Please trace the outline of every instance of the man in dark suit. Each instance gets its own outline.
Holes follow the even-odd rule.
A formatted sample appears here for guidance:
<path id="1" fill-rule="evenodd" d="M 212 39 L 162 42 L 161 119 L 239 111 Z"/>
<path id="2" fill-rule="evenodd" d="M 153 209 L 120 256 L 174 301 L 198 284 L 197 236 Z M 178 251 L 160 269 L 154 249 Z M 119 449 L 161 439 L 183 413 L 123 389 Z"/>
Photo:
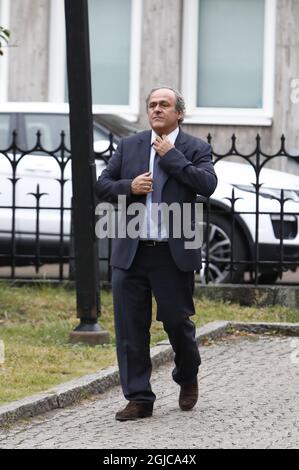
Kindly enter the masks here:
<path id="1" fill-rule="evenodd" d="M 150 352 L 150 329 L 152 313 L 152 293 L 157 301 L 157 319 L 162 321 L 175 354 L 175 367 L 172 374 L 174 381 L 180 385 L 179 406 L 184 411 L 192 409 L 197 402 L 198 394 L 197 373 L 201 361 L 195 338 L 195 324 L 188 318 L 195 313 L 193 299 L 194 271 L 201 268 L 201 255 L 199 245 L 188 246 L 190 229 L 196 231 L 195 209 L 196 195 L 210 196 L 216 188 L 217 181 L 212 162 L 210 145 L 201 140 L 183 132 L 180 127 L 184 117 L 185 106 L 182 94 L 171 88 L 163 87 L 152 90 L 147 99 L 147 111 L 151 129 L 123 139 L 98 180 L 96 190 L 100 200 L 116 201 L 120 195 L 126 200 L 126 224 L 130 222 L 138 201 L 145 210 L 138 237 L 127 236 L 113 239 L 111 260 L 112 270 L 112 281 L 118 361 L 122 388 L 125 397 L 130 403 L 116 414 L 116 419 L 122 421 L 148 417 L 152 415 L 155 397 L 150 384 L 151 367 Z M 158 218 L 153 218 L 155 203 L 169 206 L 175 203 L 182 211 L 189 205 L 190 219 L 174 215 L 169 210 L 170 220 L 166 223 L 164 211 Z"/>

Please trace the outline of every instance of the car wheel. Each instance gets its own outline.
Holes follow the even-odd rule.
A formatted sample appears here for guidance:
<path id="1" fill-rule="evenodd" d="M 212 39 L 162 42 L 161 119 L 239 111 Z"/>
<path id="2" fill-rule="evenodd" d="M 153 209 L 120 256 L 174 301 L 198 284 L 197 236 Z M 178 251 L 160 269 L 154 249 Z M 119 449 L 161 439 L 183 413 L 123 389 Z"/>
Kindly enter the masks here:
<path id="1" fill-rule="evenodd" d="M 229 217 L 211 213 L 208 233 L 209 241 L 209 264 L 205 263 L 207 245 L 205 240 L 206 234 L 206 222 L 204 222 L 203 235 L 204 240 L 202 247 L 202 252 L 203 266 L 199 274 L 200 282 L 206 283 L 206 279 L 205 272 L 208 267 L 208 283 L 237 283 L 242 281 L 245 269 L 245 265 L 235 265 L 231 275 L 230 270 L 230 264 L 232 248 L 230 237 L 231 230 Z M 243 237 L 237 226 L 234 235 L 234 260 L 237 261 L 246 259 L 247 252 Z"/>

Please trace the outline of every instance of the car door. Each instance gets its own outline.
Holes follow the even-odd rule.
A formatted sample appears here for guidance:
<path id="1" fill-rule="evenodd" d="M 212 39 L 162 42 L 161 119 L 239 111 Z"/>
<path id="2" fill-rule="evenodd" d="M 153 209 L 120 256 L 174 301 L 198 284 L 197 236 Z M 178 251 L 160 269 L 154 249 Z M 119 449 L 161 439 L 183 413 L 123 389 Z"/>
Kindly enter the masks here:
<path id="1" fill-rule="evenodd" d="M 64 237 L 68 238 L 70 231 L 72 186 L 71 179 L 70 138 L 68 114 L 52 114 L 48 113 L 40 114 L 27 113 L 19 117 L 23 121 L 21 126 L 24 130 L 24 147 L 28 150 L 27 154 L 21 155 L 18 165 L 18 174 L 17 197 L 18 203 L 22 208 L 18 210 L 17 223 L 17 229 L 21 238 L 32 238 L 36 232 L 37 224 L 39 228 L 39 236 L 42 241 L 58 241 L 62 233 Z M 109 147 L 108 133 L 94 126 L 94 140 L 96 151 L 102 152 Z M 104 161 L 96 161 L 97 173 L 101 172 L 104 166 Z M 65 135 L 64 139 L 65 147 L 61 148 L 61 134 L 62 130 Z M 40 146 L 36 147 L 38 137 Z M 38 131 L 40 135 L 37 137 Z"/>
<path id="2" fill-rule="evenodd" d="M 19 115 L 19 124 L 24 136 L 22 148 L 27 151 L 18 155 L 17 174 L 18 179 L 16 194 L 16 200 L 19 208 L 16 215 L 16 229 L 20 240 L 34 239 L 37 231 L 41 240 L 58 240 L 61 232 L 61 218 L 63 218 L 63 233 L 68 236 L 70 229 L 70 212 L 71 190 L 71 177 L 70 162 L 66 163 L 69 157 L 69 153 L 61 148 L 61 132 L 64 131 L 66 135 L 66 144 L 69 148 L 68 116 L 61 114 L 38 114 L 28 113 Z"/>
<path id="3" fill-rule="evenodd" d="M 16 126 L 16 116 L 12 113 L 0 113 L 0 151 L 4 151 L 0 155 L 0 243 L 2 247 L 5 242 L 6 246 L 10 242 L 12 227 L 12 214 L 13 192 L 13 188 L 11 179 L 12 177 L 12 156 L 10 151 L 6 151 L 10 146 L 12 142 L 12 133 Z"/>

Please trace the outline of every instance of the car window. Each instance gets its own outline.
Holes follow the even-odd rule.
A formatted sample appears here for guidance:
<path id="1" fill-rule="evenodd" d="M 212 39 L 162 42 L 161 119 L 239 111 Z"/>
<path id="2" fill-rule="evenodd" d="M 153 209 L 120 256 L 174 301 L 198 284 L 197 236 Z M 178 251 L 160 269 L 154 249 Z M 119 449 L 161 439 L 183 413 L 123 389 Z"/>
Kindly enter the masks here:
<path id="1" fill-rule="evenodd" d="M 36 135 L 39 130 L 41 133 L 41 145 L 47 150 L 52 150 L 58 147 L 61 141 L 61 132 L 65 131 L 65 143 L 68 148 L 70 148 L 70 141 L 69 120 L 68 115 L 58 114 L 53 114 L 49 115 L 45 114 L 24 114 L 27 148 L 32 148 L 36 142 Z M 99 130 L 94 128 L 94 141 L 103 140 L 107 140 L 107 134 Z"/>
<path id="2" fill-rule="evenodd" d="M 11 140 L 12 138 L 10 130 L 10 115 L 8 114 L 0 114 L 0 149 L 4 150 L 6 148 L 11 144 Z"/>

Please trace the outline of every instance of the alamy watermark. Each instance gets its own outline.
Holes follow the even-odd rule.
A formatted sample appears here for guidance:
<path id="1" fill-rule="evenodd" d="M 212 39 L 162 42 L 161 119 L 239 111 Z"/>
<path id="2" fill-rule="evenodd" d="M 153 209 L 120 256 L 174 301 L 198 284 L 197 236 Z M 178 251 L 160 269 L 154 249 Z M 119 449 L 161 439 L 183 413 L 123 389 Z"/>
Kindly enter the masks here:
<path id="1" fill-rule="evenodd" d="M 295 78 L 291 80 L 290 84 L 291 90 L 290 99 L 293 104 L 298 104 L 299 102 L 299 78 Z"/>
<path id="2" fill-rule="evenodd" d="M 174 238 L 181 238 L 185 239 L 184 246 L 187 249 L 197 249 L 201 247 L 203 238 L 203 207 L 202 203 L 187 203 L 179 204 L 177 201 L 170 204 L 164 202 L 158 203 L 154 202 L 148 208 L 145 204 L 138 202 L 126 206 L 126 196 L 118 196 L 118 201 L 116 205 L 106 202 L 99 203 L 96 208 L 96 213 L 99 217 L 95 227 L 96 234 L 99 239 L 110 238 L 129 238 L 134 239 L 139 238 L 162 239 L 171 237 Z"/>

